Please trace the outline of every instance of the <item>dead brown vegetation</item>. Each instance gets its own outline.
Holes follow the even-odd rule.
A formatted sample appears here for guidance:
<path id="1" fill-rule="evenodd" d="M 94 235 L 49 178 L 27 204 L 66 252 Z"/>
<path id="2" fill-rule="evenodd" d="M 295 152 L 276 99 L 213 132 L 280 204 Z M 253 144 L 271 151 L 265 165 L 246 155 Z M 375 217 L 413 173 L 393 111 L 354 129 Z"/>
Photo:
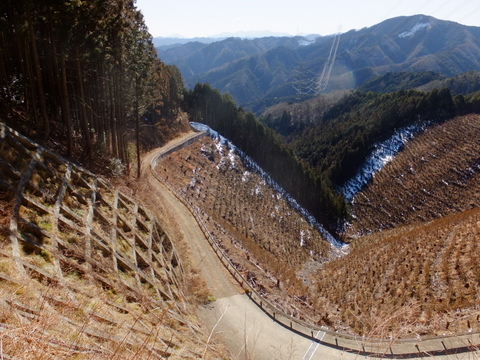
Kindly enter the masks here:
<path id="1" fill-rule="evenodd" d="M 330 244 L 322 236 L 288 205 L 287 201 L 263 181 L 258 175 L 247 170 L 238 157 L 207 137 L 163 159 L 157 167 L 159 176 L 164 178 L 187 198 L 196 207 L 200 209 L 203 220 L 216 241 L 251 285 L 290 314 L 311 320 L 311 312 L 306 286 L 300 278 L 310 262 L 322 262 L 332 257 Z"/>
<path id="2" fill-rule="evenodd" d="M 375 175 L 371 184 L 356 196 L 352 209 L 354 217 L 351 227 L 347 229 L 347 235 L 354 237 L 383 229 L 391 228 L 417 222 L 423 222 L 476 207 L 480 206 L 480 115 L 469 115 L 463 117 L 459 117 L 428 129 L 414 140 L 407 144 L 404 150 L 390 163 Z"/>
<path id="3" fill-rule="evenodd" d="M 219 151 L 210 140 L 198 142 L 164 159 L 157 168 L 159 174 L 180 191 L 199 209 L 211 233 L 243 274 L 259 291 L 289 313 L 336 330 L 376 337 L 408 337 L 430 334 L 448 334 L 480 329 L 479 276 L 476 241 L 480 236 L 480 214 L 478 208 L 478 189 L 479 116 L 458 118 L 429 130 L 412 143 L 383 171 L 377 174 L 372 185 L 357 198 L 354 204 L 355 218 L 347 236 L 354 240 L 347 256 L 334 260 L 330 256 L 330 248 L 324 240 L 310 232 L 310 239 L 300 246 L 302 221 L 252 174 L 224 148 Z M 382 182 L 382 187 L 372 190 Z"/>
<path id="4" fill-rule="evenodd" d="M 480 330 L 480 322 L 478 240 L 480 236 L 480 188 L 478 155 L 480 151 L 480 115 L 470 115 L 457 118 L 429 129 L 414 140 L 389 164 L 375 176 L 373 182 L 354 199 L 353 212 L 355 216 L 347 233 L 353 241 L 350 252 L 347 256 L 325 265 L 317 274 L 318 299 L 327 309 L 329 320 L 336 328 L 361 334 L 395 337 L 463 332 L 471 330 Z"/>
<path id="5" fill-rule="evenodd" d="M 467 211 L 435 220 L 427 224 L 419 224 L 373 234 L 362 239 L 362 243 L 354 246 L 350 253 L 343 258 L 325 265 L 317 275 L 318 295 L 327 308 L 334 309 L 330 316 L 332 323 L 351 328 L 354 332 L 379 336 L 409 336 L 463 332 L 480 329 L 479 283 L 480 275 L 478 268 L 478 240 L 480 236 L 480 208 Z M 398 311 L 402 312 L 401 316 L 396 316 Z"/>
<path id="6" fill-rule="evenodd" d="M 72 164 L 65 163 L 62 159 L 6 128 L 2 128 L 0 142 L 0 168 L 3 175 L 0 184 L 1 239 L 0 248 L 0 357 L 5 358 L 39 359 L 58 358 L 114 359 L 151 358 L 199 358 L 205 351 L 208 357 L 218 352 L 214 344 L 207 344 L 207 337 L 199 328 L 183 293 L 185 277 L 182 265 L 173 243 L 153 216 L 135 200 L 113 188 L 105 181 Z"/>

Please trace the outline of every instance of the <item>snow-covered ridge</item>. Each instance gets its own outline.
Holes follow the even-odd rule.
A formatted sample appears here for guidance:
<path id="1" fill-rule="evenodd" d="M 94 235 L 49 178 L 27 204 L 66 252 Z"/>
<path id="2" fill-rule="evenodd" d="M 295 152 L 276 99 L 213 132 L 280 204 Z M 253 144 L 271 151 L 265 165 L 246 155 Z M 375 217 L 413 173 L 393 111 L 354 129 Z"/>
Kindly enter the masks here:
<path id="1" fill-rule="evenodd" d="M 207 126 L 207 125 L 195 122 L 190 123 L 195 130 L 207 132 L 210 137 L 214 139 L 218 139 L 220 143 L 229 149 L 229 153 L 235 153 L 240 157 L 250 171 L 259 174 L 266 183 L 273 188 L 286 199 L 290 206 L 303 216 L 309 223 L 311 225 L 316 228 L 329 243 L 336 248 L 346 251 L 348 245 L 338 240 L 332 235 L 304 208 L 279 185 L 252 159 L 227 139 L 214 130 Z"/>
<path id="2" fill-rule="evenodd" d="M 429 28 L 431 27 L 430 23 L 417 23 L 417 24 L 413 26 L 413 27 L 410 31 L 406 31 L 399 34 L 398 37 L 401 38 L 405 38 L 410 37 L 414 35 L 419 31 L 425 28 Z"/>
<path id="3" fill-rule="evenodd" d="M 400 129 L 388 139 L 382 142 L 375 144 L 373 150 L 363 165 L 354 177 L 347 181 L 341 189 L 347 201 L 352 201 L 358 192 L 362 190 L 363 187 L 369 183 L 376 173 L 392 160 L 394 156 L 398 153 L 409 140 L 413 139 L 414 136 L 425 128 L 426 124 L 415 124 L 404 128 Z"/>

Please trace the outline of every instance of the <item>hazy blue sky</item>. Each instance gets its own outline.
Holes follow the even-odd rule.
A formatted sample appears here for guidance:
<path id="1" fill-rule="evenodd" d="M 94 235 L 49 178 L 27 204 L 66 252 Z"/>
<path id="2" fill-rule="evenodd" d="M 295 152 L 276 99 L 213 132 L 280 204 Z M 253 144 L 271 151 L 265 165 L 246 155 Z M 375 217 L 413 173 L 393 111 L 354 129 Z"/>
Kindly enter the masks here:
<path id="1" fill-rule="evenodd" d="M 150 32 L 153 36 L 172 36 L 195 37 L 217 35 L 223 33 L 233 33 L 241 31 L 254 31 L 292 34 L 314 34 L 327 35 L 370 26 L 389 18 L 404 15 L 424 14 L 433 16 L 439 19 L 450 20 L 467 25 L 480 26 L 480 2 L 476 0 L 382 0 L 333 0 L 327 1 L 313 0 L 155 0 L 137 0 L 137 6 L 143 13 Z"/>

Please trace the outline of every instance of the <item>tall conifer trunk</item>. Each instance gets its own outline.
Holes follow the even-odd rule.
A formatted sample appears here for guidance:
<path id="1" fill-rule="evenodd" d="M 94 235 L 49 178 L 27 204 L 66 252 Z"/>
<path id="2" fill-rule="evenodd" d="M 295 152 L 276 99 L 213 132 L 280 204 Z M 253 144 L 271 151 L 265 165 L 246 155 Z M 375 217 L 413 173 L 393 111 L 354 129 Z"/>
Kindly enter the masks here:
<path id="1" fill-rule="evenodd" d="M 80 53 L 77 45 L 75 48 L 75 63 L 77 82 L 78 101 L 79 115 L 80 119 L 79 120 L 82 132 L 84 139 L 85 148 L 88 159 L 92 159 L 93 155 L 91 140 L 88 118 L 87 117 L 87 113 L 85 97 L 82 72 L 80 60 Z"/>
<path id="2" fill-rule="evenodd" d="M 45 141 L 49 138 L 50 134 L 50 126 L 48 117 L 46 109 L 45 97 L 43 85 L 42 76 L 38 53 L 36 43 L 36 39 L 34 30 L 32 17 L 30 8 L 27 11 L 29 35 L 30 35 L 30 41 L 34 66 L 35 75 L 39 109 L 40 109 L 40 113 L 43 123 L 43 140 Z"/>
<path id="3" fill-rule="evenodd" d="M 72 156 L 73 148 L 73 136 L 72 123 L 70 115 L 70 110 L 68 93 L 67 82 L 66 70 L 65 57 L 62 52 L 60 60 L 61 72 L 61 79 L 60 84 L 61 90 L 60 94 L 62 118 L 66 129 L 67 137 L 67 153 L 70 158 Z"/>

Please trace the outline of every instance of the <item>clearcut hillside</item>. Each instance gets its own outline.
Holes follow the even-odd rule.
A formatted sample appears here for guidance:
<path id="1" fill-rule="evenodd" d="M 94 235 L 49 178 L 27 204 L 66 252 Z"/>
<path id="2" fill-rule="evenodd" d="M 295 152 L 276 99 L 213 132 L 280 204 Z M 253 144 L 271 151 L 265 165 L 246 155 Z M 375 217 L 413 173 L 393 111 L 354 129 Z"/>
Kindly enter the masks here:
<path id="1" fill-rule="evenodd" d="M 330 324 L 340 329 L 377 336 L 412 336 L 430 334 L 446 334 L 480 330 L 478 299 L 480 295 L 478 247 L 480 236 L 480 162 L 480 115 L 468 115 L 428 128 L 405 146 L 404 150 L 375 175 L 372 183 L 355 197 L 352 206 L 353 218 L 346 234 L 352 242 L 350 254 L 327 264 L 316 275 L 317 294 L 328 311 Z"/>
<path id="2" fill-rule="evenodd" d="M 287 312 L 319 325 L 343 332 L 376 337 L 414 337 L 418 335 L 447 334 L 480 330 L 478 299 L 480 295 L 477 240 L 480 236 L 478 163 L 480 118 L 477 114 L 456 118 L 426 129 L 424 133 L 407 145 L 394 161 L 375 177 L 374 182 L 357 197 L 353 205 L 354 219 L 345 236 L 352 241 L 348 255 L 334 252 L 324 239 L 306 226 L 256 175 L 249 172 L 235 154 L 206 138 L 167 157 L 158 170 L 160 175 L 201 209 L 206 224 L 232 261 L 254 287 Z M 392 179 L 376 192 L 372 190 L 379 179 L 387 178 L 391 168 L 398 169 L 399 178 Z M 420 178 L 410 179 L 410 191 L 405 190 L 406 178 L 414 174 Z M 443 181 L 451 185 L 447 190 L 435 192 Z M 370 192 L 375 194 L 368 203 L 365 197 Z M 383 210 L 388 202 L 392 203 L 389 212 Z M 386 213 L 394 213 L 398 217 L 386 217 Z M 430 199 L 424 195 L 427 190 L 431 192 Z M 436 185 L 427 188 L 428 181 Z"/>
<path id="3" fill-rule="evenodd" d="M 352 236 L 361 235 L 389 228 L 393 228 L 418 222 L 424 222 L 480 206 L 480 115 L 469 115 L 457 118 L 429 128 L 405 146 L 405 149 L 380 171 L 375 175 L 371 184 L 355 197 L 352 207 L 353 218 L 352 224 L 347 230 L 347 234 Z"/>

